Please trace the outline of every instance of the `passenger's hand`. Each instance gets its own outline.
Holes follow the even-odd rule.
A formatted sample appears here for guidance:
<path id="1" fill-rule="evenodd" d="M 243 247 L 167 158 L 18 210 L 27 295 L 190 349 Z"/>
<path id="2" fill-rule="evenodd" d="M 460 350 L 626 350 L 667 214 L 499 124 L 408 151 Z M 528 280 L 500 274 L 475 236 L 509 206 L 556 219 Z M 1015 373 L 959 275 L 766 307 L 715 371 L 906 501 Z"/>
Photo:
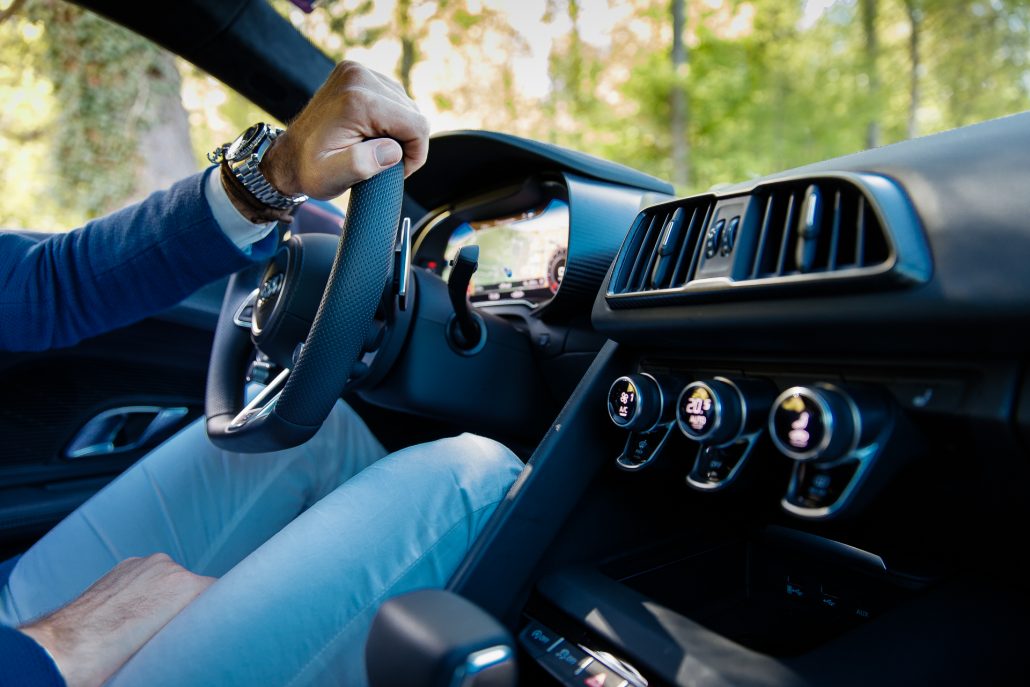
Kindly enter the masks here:
<path id="1" fill-rule="evenodd" d="M 303 194 L 320 199 L 333 199 L 355 184 L 404 159 L 405 175 L 409 175 L 424 164 L 428 149 L 428 123 L 399 84 L 356 63 L 344 61 L 340 63 L 297 118 L 275 142 L 262 162 L 262 170 L 271 183 L 281 192 L 289 195 Z"/>
<path id="2" fill-rule="evenodd" d="M 214 582 L 214 578 L 196 575 L 174 562 L 165 554 L 157 554 L 144 558 L 131 558 L 123 561 L 67 606 L 29 625 L 19 629 L 49 651 L 69 687 L 94 687 L 102 684 L 169 621 Z"/>

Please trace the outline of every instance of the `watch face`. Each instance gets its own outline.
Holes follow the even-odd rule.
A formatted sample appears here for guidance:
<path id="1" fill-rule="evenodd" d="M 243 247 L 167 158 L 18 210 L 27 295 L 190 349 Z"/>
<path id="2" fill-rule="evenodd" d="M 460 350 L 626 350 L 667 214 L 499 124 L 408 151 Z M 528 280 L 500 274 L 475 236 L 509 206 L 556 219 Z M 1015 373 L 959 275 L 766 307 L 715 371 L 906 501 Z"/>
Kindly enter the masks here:
<path id="1" fill-rule="evenodd" d="M 255 124 L 242 133 L 230 146 L 226 154 L 226 159 L 231 162 L 239 160 L 251 153 L 263 129 L 263 124 Z"/>

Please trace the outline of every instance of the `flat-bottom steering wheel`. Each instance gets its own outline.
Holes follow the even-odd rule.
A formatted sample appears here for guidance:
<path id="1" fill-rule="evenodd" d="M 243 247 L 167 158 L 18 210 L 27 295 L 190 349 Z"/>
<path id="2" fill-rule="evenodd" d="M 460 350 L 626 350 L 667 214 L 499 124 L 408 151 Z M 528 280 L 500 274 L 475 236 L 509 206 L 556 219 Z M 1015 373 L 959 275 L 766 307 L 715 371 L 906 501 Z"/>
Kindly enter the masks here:
<path id="1" fill-rule="evenodd" d="M 296 312 L 312 289 L 322 285 L 316 276 L 330 264 L 324 238 L 295 237 L 273 258 L 256 291 L 239 274 L 231 276 L 217 326 L 209 369 L 205 402 L 208 436 L 218 447 L 238 452 L 268 452 L 296 446 L 313 437 L 330 413 L 362 351 L 380 301 L 391 278 L 403 196 L 403 165 L 394 166 L 352 188 L 343 230 L 329 268 L 329 277 L 301 348 L 290 338 L 300 327 L 307 328 L 304 314 Z M 244 380 L 253 344 L 284 366 L 284 371 L 252 401 L 244 406 Z M 239 321 L 243 307 L 253 307 L 248 323 Z M 303 262 L 325 264 L 304 270 Z"/>

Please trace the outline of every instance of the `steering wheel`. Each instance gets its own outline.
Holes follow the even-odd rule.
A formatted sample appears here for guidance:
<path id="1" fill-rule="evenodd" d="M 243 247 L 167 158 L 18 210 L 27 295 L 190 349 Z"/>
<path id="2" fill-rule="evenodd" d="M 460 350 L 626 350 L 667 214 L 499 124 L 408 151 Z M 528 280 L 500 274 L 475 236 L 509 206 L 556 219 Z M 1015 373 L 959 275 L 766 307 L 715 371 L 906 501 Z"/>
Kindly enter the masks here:
<path id="1" fill-rule="evenodd" d="M 392 273 L 403 195 L 403 165 L 398 165 L 352 187 L 341 239 L 313 234 L 292 237 L 265 268 L 258 289 L 253 289 L 253 271 L 246 270 L 230 277 L 215 334 L 208 374 L 205 404 L 208 436 L 216 446 L 238 452 L 268 452 L 296 446 L 311 438 L 327 418 L 362 353 L 376 311 Z M 253 345 L 285 368 L 260 394 L 244 406 L 244 381 Z"/>

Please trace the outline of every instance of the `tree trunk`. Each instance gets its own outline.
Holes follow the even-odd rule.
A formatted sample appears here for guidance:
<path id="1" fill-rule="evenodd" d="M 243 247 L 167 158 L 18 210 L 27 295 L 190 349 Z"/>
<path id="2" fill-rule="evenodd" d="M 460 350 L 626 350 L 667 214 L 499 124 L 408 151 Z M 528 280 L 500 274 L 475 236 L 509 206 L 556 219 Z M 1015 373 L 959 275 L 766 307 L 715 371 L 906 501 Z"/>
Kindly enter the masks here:
<path id="1" fill-rule="evenodd" d="M 687 187 L 690 182 L 690 150 L 688 129 L 689 121 L 689 104 L 688 95 L 684 81 L 688 62 L 687 49 L 684 38 L 686 23 L 685 0 L 671 0 L 671 9 L 673 25 L 672 51 L 673 81 L 670 95 L 673 174 L 673 182 L 679 187 Z"/>
<path id="2" fill-rule="evenodd" d="M 10 18 L 19 11 L 24 4 L 26 0 L 13 0 L 13 2 L 9 5 L 7 9 L 0 11 L 0 23 L 2 23 Z"/>
<path id="3" fill-rule="evenodd" d="M 181 179 L 197 171 L 198 165 L 192 148 L 188 115 L 181 101 L 181 78 L 172 55 L 163 51 L 158 60 L 160 67 L 148 71 L 150 78 L 141 82 L 139 100 L 141 104 L 140 120 L 151 123 L 143 127 L 137 134 L 142 152 L 138 159 L 135 171 L 136 186 L 133 195 L 127 202 L 141 200 L 155 190 L 166 188 Z M 219 142 L 212 142 L 211 148 Z"/>
<path id="4" fill-rule="evenodd" d="M 915 138 L 918 134 L 918 110 L 920 102 L 920 77 L 921 63 L 920 44 L 922 24 L 922 11 L 918 4 L 918 0 L 905 0 L 905 7 L 910 26 L 909 48 L 910 68 L 910 97 L 907 126 L 907 132 L 908 138 Z"/>
<path id="5" fill-rule="evenodd" d="M 401 84 L 407 94 L 412 98 L 411 79 L 412 70 L 417 60 L 415 37 L 411 19 L 411 0 L 397 0 L 396 11 L 398 32 L 401 45 L 401 54 L 398 66 L 398 76 Z"/>
<path id="6" fill-rule="evenodd" d="M 585 92 L 584 86 L 582 38 L 581 40 L 579 20 L 580 16 L 579 0 L 568 0 L 568 12 L 571 25 L 569 56 L 569 77 L 566 86 L 573 97 L 574 112 L 579 113 L 582 109 L 584 104 L 592 95 Z"/>
<path id="7" fill-rule="evenodd" d="M 880 121 L 879 114 L 882 109 L 878 65 L 879 51 L 878 36 L 876 27 L 878 8 L 878 0 L 862 0 L 861 6 L 863 30 L 865 39 L 865 70 L 868 82 L 869 112 L 869 117 L 866 130 L 866 148 L 873 148 L 878 146 L 880 142 Z"/>

